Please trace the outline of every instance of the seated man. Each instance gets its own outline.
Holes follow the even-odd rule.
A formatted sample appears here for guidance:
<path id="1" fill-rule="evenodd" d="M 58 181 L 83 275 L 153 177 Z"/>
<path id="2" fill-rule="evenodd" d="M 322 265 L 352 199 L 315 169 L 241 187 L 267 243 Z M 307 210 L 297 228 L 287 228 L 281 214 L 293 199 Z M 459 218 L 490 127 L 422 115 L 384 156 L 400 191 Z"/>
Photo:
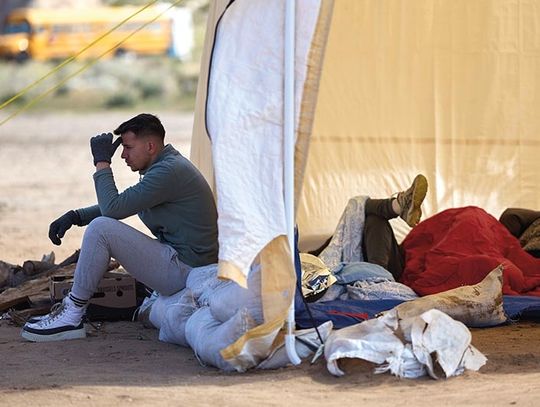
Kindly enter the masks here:
<path id="1" fill-rule="evenodd" d="M 88 226 L 85 232 L 74 276 L 74 281 L 71 291 L 58 308 L 42 318 L 26 323 L 22 331 L 23 338 L 32 341 L 49 341 L 80 338 L 85 337 L 83 318 L 88 304 L 108 266 L 111 257 L 115 258 L 125 269 L 139 281 L 160 293 L 170 295 L 184 288 L 188 274 L 192 268 L 217 262 L 218 249 L 217 234 L 217 212 L 212 192 L 201 173 L 170 144 L 164 145 L 165 128 L 157 117 L 149 114 L 141 114 L 120 125 L 114 132 L 119 136 L 114 143 L 112 133 L 98 135 L 90 140 L 95 168 L 94 179 L 98 205 L 69 211 L 50 225 L 49 237 L 54 244 L 59 245 L 66 231 L 73 225 Z M 112 156 L 121 142 L 123 146 L 122 157 L 130 168 L 140 174 L 139 182 L 122 192 L 118 192 L 110 165 Z M 155 237 L 155 239 L 127 225 L 119 220 L 137 214 Z"/>

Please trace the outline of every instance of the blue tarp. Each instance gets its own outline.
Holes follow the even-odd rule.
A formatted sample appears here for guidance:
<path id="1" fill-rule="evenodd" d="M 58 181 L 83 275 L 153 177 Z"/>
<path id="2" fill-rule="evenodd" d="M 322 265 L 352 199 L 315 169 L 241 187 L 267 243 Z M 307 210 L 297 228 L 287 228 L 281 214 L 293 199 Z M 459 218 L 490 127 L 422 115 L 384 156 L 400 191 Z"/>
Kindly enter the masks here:
<path id="1" fill-rule="evenodd" d="M 325 321 L 332 320 L 335 328 L 337 329 L 352 325 L 374 317 L 377 313 L 391 309 L 402 302 L 401 300 L 374 300 L 370 301 L 350 300 L 337 300 L 321 303 L 309 303 L 308 306 L 316 325 L 319 325 Z M 540 321 L 540 298 L 528 296 L 503 296 L 503 306 L 507 316 L 510 320 L 527 319 Z M 298 307 L 295 313 L 296 322 L 299 328 L 310 328 L 314 325 L 310 316 L 304 305 Z"/>

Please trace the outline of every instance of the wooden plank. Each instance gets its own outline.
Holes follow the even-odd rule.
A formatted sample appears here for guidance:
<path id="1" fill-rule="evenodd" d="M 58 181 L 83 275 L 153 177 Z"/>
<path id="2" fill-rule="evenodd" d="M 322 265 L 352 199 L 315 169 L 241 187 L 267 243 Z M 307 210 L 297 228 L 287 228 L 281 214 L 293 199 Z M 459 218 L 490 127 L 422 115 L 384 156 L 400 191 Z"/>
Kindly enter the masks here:
<path id="1" fill-rule="evenodd" d="M 31 279 L 23 282 L 15 287 L 9 288 L 0 293 L 0 312 L 4 312 L 9 309 L 20 305 L 26 302 L 31 306 L 30 297 L 39 296 L 43 296 L 43 291 L 49 290 L 51 276 L 66 277 L 73 277 L 76 265 L 73 261 L 77 262 L 78 256 L 78 251 L 58 265 L 48 270 L 43 271 L 36 275 L 30 277 Z M 119 263 L 114 260 L 110 262 L 107 270 L 109 271 L 119 268 Z"/>
<path id="2" fill-rule="evenodd" d="M 9 288 L 0 294 L 0 312 L 8 309 L 21 302 L 26 298 L 40 293 L 41 291 L 48 290 L 50 278 L 52 275 L 63 276 L 73 276 L 76 264 L 71 264 L 64 267 L 51 269 L 44 272 L 37 278 L 32 279 L 21 284 L 16 287 Z"/>

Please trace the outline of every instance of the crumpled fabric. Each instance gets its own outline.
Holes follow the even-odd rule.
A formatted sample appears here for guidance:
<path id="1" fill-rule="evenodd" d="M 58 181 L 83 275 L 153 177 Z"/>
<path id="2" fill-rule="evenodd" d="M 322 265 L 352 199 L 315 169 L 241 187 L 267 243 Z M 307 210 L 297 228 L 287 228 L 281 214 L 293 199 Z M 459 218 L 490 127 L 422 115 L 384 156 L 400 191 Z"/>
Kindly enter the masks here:
<path id="1" fill-rule="evenodd" d="M 363 231 L 365 220 L 365 203 L 369 196 L 355 196 L 349 200 L 347 205 L 339 221 L 330 243 L 318 256 L 328 267 L 332 272 L 340 266 L 340 263 L 347 263 L 363 261 L 362 250 Z"/>
<path id="2" fill-rule="evenodd" d="M 235 315 L 227 321 L 222 323 L 214 318 L 208 305 L 200 308 L 187 320 L 185 328 L 185 337 L 188 344 L 193 350 L 199 361 L 204 365 L 210 365 L 225 371 L 234 371 L 235 367 L 222 358 L 221 350 L 235 341 L 246 332 L 257 325 L 246 308 L 239 309 Z"/>
<path id="3" fill-rule="evenodd" d="M 172 303 L 167 306 L 161 319 L 161 325 L 159 331 L 159 340 L 163 342 L 174 343 L 188 348 L 189 345 L 186 339 L 186 325 L 188 320 L 197 309 L 197 304 L 190 290 L 186 288 L 180 292 L 181 295 L 177 302 Z"/>
<path id="4" fill-rule="evenodd" d="M 217 276 L 217 264 L 192 269 L 186 283 L 186 288 L 170 296 L 162 296 L 155 292 L 145 303 L 151 325 L 159 330 L 159 340 L 192 348 L 199 361 L 204 365 L 210 365 L 226 371 L 239 370 L 221 357 L 221 350 L 235 341 L 249 330 L 260 324 L 263 318 L 260 289 L 260 265 L 253 265 L 248 278 L 248 290 L 231 281 L 220 280 Z M 309 357 L 321 346 L 319 334 L 324 342 L 332 330 L 332 323 L 329 321 L 318 327 L 318 332 L 313 328 L 296 332 L 296 347 L 298 355 L 302 359 Z M 267 357 L 252 366 L 263 369 L 270 369 L 284 367 L 290 363 L 284 344 L 276 343 Z"/>
<path id="5" fill-rule="evenodd" d="M 342 358 L 360 358 L 376 364 L 375 373 L 381 373 L 389 371 L 396 376 L 407 378 L 415 378 L 427 375 L 435 379 L 439 378 L 435 372 L 438 363 L 447 378 L 464 373 L 464 369 L 477 370 L 486 363 L 487 358 L 471 344 L 471 334 L 465 325 L 440 311 L 432 309 L 407 322 L 412 328 L 410 342 L 402 339 L 396 334 L 402 328 L 396 312 L 391 311 L 379 317 L 333 332 L 325 343 L 325 356 L 329 372 L 336 376 L 342 376 L 346 373 L 339 368 L 338 361 Z"/>
<path id="6" fill-rule="evenodd" d="M 393 299 L 407 301 L 418 298 L 417 294 L 410 288 L 401 283 L 395 282 L 394 278 L 390 272 L 378 265 L 365 262 L 354 262 L 350 263 L 341 263 L 333 273 L 336 279 L 336 284 L 328 288 L 324 295 L 316 302 L 321 302 L 330 301 L 338 299 L 343 300 L 368 300 Z"/>
<path id="7" fill-rule="evenodd" d="M 430 310 L 414 321 L 411 333 L 413 350 L 414 355 L 421 363 L 425 365 L 430 376 L 435 379 L 439 378 L 435 373 L 434 362 L 438 363 L 447 377 L 459 375 L 463 373 L 466 368 L 470 370 L 477 370 L 486 363 L 487 359 L 471 343 L 472 336 L 469 330 L 460 322 L 437 310 Z M 436 354 L 436 361 L 432 360 L 432 354 Z"/>
<path id="8" fill-rule="evenodd" d="M 349 284 L 358 281 L 378 282 L 383 281 L 395 281 L 393 275 L 386 269 L 379 265 L 362 261 L 362 262 L 341 263 L 333 272 L 333 273 L 336 278 L 338 284 Z"/>
<path id="9" fill-rule="evenodd" d="M 540 259 L 535 258 L 521 248 L 519 241 L 496 219 L 481 208 L 471 206 L 467 207 L 447 209 L 421 222 L 411 230 L 402 244 L 407 259 L 401 281 L 422 296 L 439 293 L 465 285 L 477 284 L 492 270 L 500 264 L 504 264 L 503 283 L 503 295 L 531 295 L 540 296 Z"/>
<path id="10" fill-rule="evenodd" d="M 318 256 L 333 273 L 341 287 L 334 285 L 329 287 L 325 294 L 317 301 L 321 302 L 334 300 L 338 298 L 344 300 L 350 299 L 355 300 L 400 299 L 405 301 L 417 298 L 416 293 L 406 286 L 395 281 L 391 273 L 380 266 L 364 262 L 362 252 L 363 231 L 365 220 L 365 206 L 368 196 L 355 196 L 349 200 L 347 205 L 342 214 L 330 243 Z"/>
<path id="11" fill-rule="evenodd" d="M 392 312 L 396 312 L 401 321 L 401 327 L 405 336 L 409 335 L 410 327 L 407 322 L 431 309 L 437 309 L 470 327 L 481 327 L 498 325 L 507 321 L 503 305 L 502 287 L 503 267 L 500 265 L 493 270 L 478 284 L 463 286 L 437 294 L 422 297 L 400 304 L 393 308 Z"/>
<path id="12" fill-rule="evenodd" d="M 336 278 L 330 271 L 327 266 L 323 263 L 321 259 L 313 255 L 305 253 L 300 253 L 300 257 L 302 273 L 302 293 L 305 298 L 318 294 L 328 289 L 333 284 L 336 282 Z"/>
<path id="13" fill-rule="evenodd" d="M 384 281 L 358 281 L 346 287 L 347 291 L 347 297 L 340 299 L 361 300 L 378 300 L 393 299 L 407 301 L 413 300 L 418 298 L 418 295 L 409 287 L 403 284 L 396 282 L 382 280 Z"/>

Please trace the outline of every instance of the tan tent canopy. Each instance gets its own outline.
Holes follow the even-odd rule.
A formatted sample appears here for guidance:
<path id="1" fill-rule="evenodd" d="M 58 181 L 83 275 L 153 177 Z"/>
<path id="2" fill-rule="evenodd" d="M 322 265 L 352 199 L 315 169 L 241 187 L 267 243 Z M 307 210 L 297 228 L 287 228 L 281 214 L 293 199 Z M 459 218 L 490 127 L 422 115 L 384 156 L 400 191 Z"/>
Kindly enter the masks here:
<path id="1" fill-rule="evenodd" d="M 540 144 L 540 0 L 482 1 L 458 0 L 297 0 L 297 4 L 310 4 L 320 9 L 313 37 L 297 126 L 296 167 L 297 221 L 304 249 L 316 246 L 332 233 L 348 199 L 357 195 L 384 197 L 407 187 L 417 173 L 425 173 L 430 183 L 423 213 L 428 216 L 450 207 L 477 205 L 497 217 L 505 207 L 540 208 L 539 168 Z M 228 4 L 229 0 L 216 0 L 211 3 L 207 34 L 198 91 L 191 157 L 213 185 L 214 179 L 212 157 L 205 121 L 209 65 L 217 22 Z M 231 5 L 238 14 L 252 0 L 235 0 Z M 393 224 L 401 237 L 408 231 L 402 221 Z M 284 0 L 266 2 L 267 7 L 284 8 Z M 246 52 L 240 37 L 235 45 Z M 245 37 L 259 34 L 245 31 Z"/>
<path id="2" fill-rule="evenodd" d="M 385 197 L 406 187 L 417 172 L 427 175 L 430 185 L 424 211 L 427 216 L 450 207 L 477 205 L 497 217 L 507 207 L 540 208 L 540 191 L 538 177 L 540 169 L 540 2 L 536 0 L 490 1 L 447 0 L 435 2 L 428 0 L 407 1 L 383 0 L 334 0 L 330 5 L 332 12 L 320 82 L 298 215 L 301 237 L 318 241 L 331 234 L 349 197 L 360 194 Z M 204 126 L 205 76 L 201 71 L 192 157 L 207 172 L 212 160 L 203 154 L 201 144 L 207 141 Z M 228 0 L 212 2 L 211 19 L 220 15 Z M 208 60 L 210 47 L 206 47 L 204 57 Z M 209 23 L 209 33 L 215 28 Z M 203 70 L 209 66 L 203 62 Z"/>

